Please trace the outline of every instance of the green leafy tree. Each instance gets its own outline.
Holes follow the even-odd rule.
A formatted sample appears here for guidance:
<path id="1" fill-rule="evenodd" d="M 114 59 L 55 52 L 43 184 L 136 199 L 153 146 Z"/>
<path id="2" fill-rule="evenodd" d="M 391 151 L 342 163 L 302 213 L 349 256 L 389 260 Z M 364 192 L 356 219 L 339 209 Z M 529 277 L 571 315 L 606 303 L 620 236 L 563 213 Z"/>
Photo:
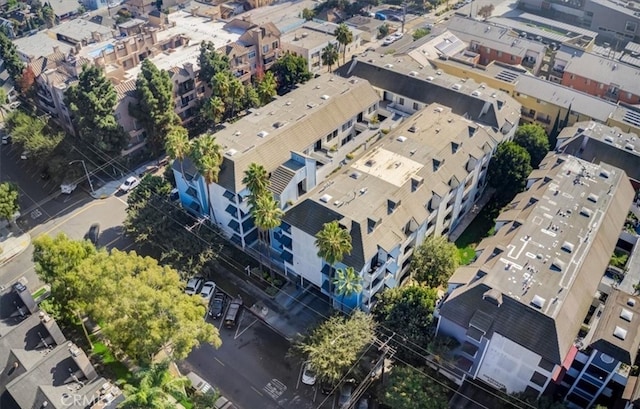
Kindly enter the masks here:
<path id="1" fill-rule="evenodd" d="M 310 21 L 314 18 L 315 14 L 315 12 L 313 9 L 305 8 L 302 11 L 302 18 L 306 20 L 306 21 Z"/>
<path id="2" fill-rule="evenodd" d="M 343 65 L 346 61 L 346 51 L 347 45 L 353 42 L 353 34 L 349 28 L 345 23 L 341 23 L 334 32 L 337 42 L 342 45 L 343 49 Z"/>
<path id="3" fill-rule="evenodd" d="M 532 168 L 537 168 L 540 163 L 548 153 L 550 148 L 549 143 L 549 138 L 544 129 L 539 124 L 525 124 L 518 127 L 514 137 L 514 142 L 524 148 L 530 155 Z"/>
<path id="4" fill-rule="evenodd" d="M 429 236 L 422 244 L 415 249 L 410 266 L 410 274 L 415 280 L 428 286 L 436 288 L 446 283 L 459 264 L 459 258 L 456 246 L 452 243 L 444 236 Z"/>
<path id="5" fill-rule="evenodd" d="M 413 32 L 412 36 L 414 40 L 414 41 L 426 36 L 430 33 L 430 30 L 426 28 L 418 28 Z"/>
<path id="6" fill-rule="evenodd" d="M 183 285 L 177 272 L 169 266 L 161 266 L 153 259 L 115 250 L 97 252 L 88 241 L 74 242 L 62 235 L 54 239 L 44 236 L 34 241 L 34 260 L 39 277 L 52 287 L 52 295 L 63 293 L 64 297 L 54 299 L 67 304 L 64 308 L 87 314 L 96 322 L 100 322 L 102 332 L 116 349 L 123 352 L 139 365 L 148 365 L 162 348 L 170 348 L 172 359 L 184 359 L 192 349 L 202 343 L 210 343 L 217 347 L 221 343 L 216 328 L 204 321 L 205 306 L 199 298 L 184 294 Z M 112 302 L 115 300 L 126 300 L 126 302 Z"/>
<path id="7" fill-rule="evenodd" d="M 126 234 L 133 238 L 136 243 L 143 245 L 160 255 L 160 260 L 172 266 L 186 276 L 192 275 L 194 271 L 200 271 L 210 262 L 216 258 L 222 245 L 220 235 L 215 226 L 200 229 L 196 235 L 184 226 L 192 226 L 195 221 L 184 209 L 171 203 L 167 199 L 171 186 L 165 179 L 149 175 L 142 179 L 140 184 L 128 198 L 127 216 L 124 223 Z"/>
<path id="8" fill-rule="evenodd" d="M 385 23 L 386 24 L 381 25 L 378 30 L 378 38 L 382 38 L 388 36 L 390 31 L 389 25 Z"/>
<path id="9" fill-rule="evenodd" d="M 210 134 L 205 134 L 194 140 L 192 144 L 191 158 L 200 174 L 203 178 L 206 185 L 207 199 L 207 214 L 212 216 L 217 225 L 215 214 L 212 208 L 210 188 L 210 184 L 217 183 L 221 165 L 223 160 L 221 147 L 217 142 L 215 137 Z"/>
<path id="10" fill-rule="evenodd" d="M 335 294 L 341 297 L 341 301 L 340 303 L 343 310 L 344 307 L 344 296 L 351 296 L 355 294 L 360 294 L 362 291 L 362 277 L 355 271 L 353 267 L 348 267 L 344 269 L 338 269 L 333 280 Z"/>
<path id="11" fill-rule="evenodd" d="M 382 402 L 389 407 L 395 409 L 439 409 L 446 408 L 448 401 L 447 390 L 435 376 L 426 377 L 427 369 L 420 370 L 405 366 L 395 366 L 392 370 L 382 398 Z"/>
<path id="12" fill-rule="evenodd" d="M 171 159 L 179 161 L 181 169 L 181 174 L 184 179 L 186 177 L 184 171 L 183 162 L 188 156 L 191 151 L 191 144 L 189 139 L 187 130 L 180 125 L 176 125 L 170 128 L 166 136 L 165 147 L 167 154 Z"/>
<path id="13" fill-rule="evenodd" d="M 487 172 L 489 185 L 496 189 L 496 197 L 498 204 L 502 205 L 506 204 L 518 193 L 524 189 L 528 175 L 532 172 L 530 156 L 526 149 L 512 141 L 507 141 L 498 145 L 497 149 L 490 162 Z"/>
<path id="14" fill-rule="evenodd" d="M 483 5 L 477 12 L 477 15 L 481 17 L 486 20 L 487 19 L 491 16 L 495 8 L 493 4 Z"/>
<path id="15" fill-rule="evenodd" d="M 335 44 L 330 43 L 322 50 L 321 59 L 324 65 L 328 66 L 328 72 L 332 72 L 332 66 L 338 61 L 339 55 L 338 49 Z"/>
<path id="16" fill-rule="evenodd" d="M 403 287 L 388 289 L 381 293 L 372 312 L 373 317 L 378 324 L 398 334 L 401 338 L 408 341 L 399 342 L 396 347 L 401 357 L 408 361 L 415 361 L 417 357 L 413 351 L 419 348 L 426 348 L 434 332 L 434 322 L 433 315 L 438 297 L 436 289 L 418 285 L 412 285 Z"/>
<path id="17" fill-rule="evenodd" d="M 51 7 L 48 3 L 43 5 L 42 10 L 42 18 L 47 28 L 51 28 L 55 26 L 56 20 L 55 12 L 54 11 L 52 7 Z"/>
<path id="18" fill-rule="evenodd" d="M 293 354 L 301 356 L 314 369 L 321 380 L 334 383 L 341 379 L 356 361 L 364 349 L 375 337 L 375 325 L 371 316 L 359 311 L 355 311 L 350 317 L 334 316 L 323 322 L 308 335 L 297 340 L 292 346 Z"/>
<path id="19" fill-rule="evenodd" d="M 198 74 L 200 80 L 203 81 L 211 86 L 213 77 L 220 72 L 230 72 L 230 67 L 228 57 L 217 52 L 214 43 L 207 41 L 203 41 L 200 46 L 199 62 L 200 70 Z"/>
<path id="20" fill-rule="evenodd" d="M 101 68 L 96 66 L 84 65 L 77 84 L 68 88 L 65 94 L 66 102 L 72 113 L 77 135 L 83 142 L 109 156 L 118 155 L 127 144 L 127 136 L 123 129 L 118 123 L 114 115 L 114 111 L 117 101 L 117 95 L 113 85 L 105 76 Z"/>
<path id="21" fill-rule="evenodd" d="M 0 31 L 0 57 L 4 61 L 8 73 L 14 81 L 18 81 L 21 78 L 25 65 L 20 58 L 15 45 L 7 36 L 4 32 Z"/>
<path id="22" fill-rule="evenodd" d="M 39 118 L 27 114 L 22 111 L 17 110 L 10 113 L 6 120 L 6 128 L 12 136 L 13 142 L 22 146 L 24 150 L 28 151 L 30 156 L 40 162 L 44 161 L 49 157 L 64 138 L 63 133 L 52 133 L 50 128 L 48 128 L 46 123 Z"/>
<path id="23" fill-rule="evenodd" d="M 341 227 L 337 221 L 333 221 L 324 224 L 322 229 L 315 236 L 315 244 L 318 249 L 317 255 L 323 259 L 330 266 L 329 279 L 331 285 L 333 282 L 333 271 L 335 268 L 335 264 L 341 262 L 345 254 L 350 254 L 352 250 L 352 239 L 350 233 L 345 229 Z M 333 297 L 333 291 L 331 288 L 330 291 Z"/>
<path id="24" fill-rule="evenodd" d="M 14 215 L 20 210 L 19 201 L 19 193 L 17 187 L 13 184 L 8 182 L 0 183 L 0 218 L 11 220 Z"/>
<path id="25" fill-rule="evenodd" d="M 265 105 L 272 101 L 275 96 L 277 92 L 277 84 L 276 79 L 272 71 L 267 71 L 259 82 L 257 86 L 257 93 L 261 104 Z"/>
<path id="26" fill-rule="evenodd" d="M 119 404 L 118 408 L 127 409 L 149 408 L 160 409 L 170 409 L 175 407 L 171 400 L 171 396 L 186 396 L 186 388 L 190 383 L 189 379 L 185 377 L 175 377 L 169 370 L 169 366 L 168 362 L 162 362 L 143 369 L 135 374 L 135 386 L 127 383 L 124 387 L 125 400 Z"/>
<path id="27" fill-rule="evenodd" d="M 255 206 L 258 198 L 266 194 L 269 184 L 269 176 L 264 166 L 256 163 L 251 163 L 245 171 L 242 183 L 246 186 L 249 191 L 249 195 L 248 200 L 251 207 Z"/>
<path id="28" fill-rule="evenodd" d="M 174 109 L 173 85 L 167 71 L 158 69 L 150 59 L 145 59 L 141 65 L 141 69 L 136 81 L 136 92 L 138 103 L 129 105 L 129 113 L 140 122 L 147 132 L 146 143 L 155 157 L 164 149 L 166 136 L 170 127 L 182 124 Z"/>
<path id="29" fill-rule="evenodd" d="M 308 81 L 312 76 L 308 69 L 308 65 L 306 59 L 301 56 L 297 56 L 287 52 L 285 55 L 274 63 L 271 69 L 277 79 L 277 83 L 280 90 L 290 90 L 296 85 Z"/>

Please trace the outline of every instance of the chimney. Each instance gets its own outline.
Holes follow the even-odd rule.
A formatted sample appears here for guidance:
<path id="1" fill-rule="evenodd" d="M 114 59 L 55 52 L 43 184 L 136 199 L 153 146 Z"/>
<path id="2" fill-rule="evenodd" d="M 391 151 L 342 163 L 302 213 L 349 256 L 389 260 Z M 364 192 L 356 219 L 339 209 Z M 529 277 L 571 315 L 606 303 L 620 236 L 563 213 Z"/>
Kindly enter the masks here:
<path id="1" fill-rule="evenodd" d="M 70 354 L 72 358 L 78 367 L 83 373 L 89 382 L 93 380 L 98 376 L 94 368 L 86 355 L 83 350 L 77 347 L 77 346 L 70 342 L 68 345 Z"/>
<path id="2" fill-rule="evenodd" d="M 59 46 L 53 46 L 53 51 L 54 53 L 58 53 L 60 51 Z"/>
<path id="3" fill-rule="evenodd" d="M 66 339 L 64 335 L 59 327 L 55 321 L 55 320 L 50 317 L 45 313 L 42 310 L 39 314 L 40 320 L 42 324 L 45 328 L 55 343 L 56 345 L 60 345 L 64 343 Z"/>

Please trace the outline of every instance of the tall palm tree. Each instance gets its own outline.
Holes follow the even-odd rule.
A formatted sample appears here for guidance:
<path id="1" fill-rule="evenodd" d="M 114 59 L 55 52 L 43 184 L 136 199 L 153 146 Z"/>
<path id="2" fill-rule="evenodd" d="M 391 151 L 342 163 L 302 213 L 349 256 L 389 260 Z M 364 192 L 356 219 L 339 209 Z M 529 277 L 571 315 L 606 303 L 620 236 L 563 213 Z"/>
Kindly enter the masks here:
<path id="1" fill-rule="evenodd" d="M 169 157 L 174 160 L 178 160 L 180 163 L 182 177 L 186 180 L 186 177 L 184 173 L 183 162 L 185 158 L 189 155 L 191 148 L 187 130 L 180 125 L 174 125 L 169 130 L 167 136 L 166 134 L 165 148 Z"/>
<path id="2" fill-rule="evenodd" d="M 226 102 L 229 96 L 230 88 L 230 74 L 226 72 L 220 71 L 215 74 L 211 80 L 212 95 L 220 98 L 224 102 Z"/>
<path id="3" fill-rule="evenodd" d="M 316 239 L 315 244 L 318 249 L 318 256 L 325 260 L 326 263 L 330 265 L 330 275 L 329 273 L 330 284 L 332 284 L 333 274 L 333 270 L 336 263 L 341 262 L 345 254 L 350 254 L 352 250 L 352 238 L 348 231 L 340 226 L 337 221 L 332 221 L 324 224 L 322 229 L 315 236 Z M 334 296 L 332 287 L 330 291 L 332 297 Z"/>
<path id="4" fill-rule="evenodd" d="M 332 66 L 338 61 L 339 55 L 338 49 L 335 44 L 329 43 L 322 51 L 321 57 L 323 64 L 328 66 L 328 72 L 332 73 Z"/>
<path id="5" fill-rule="evenodd" d="M 255 225 L 258 229 L 260 242 L 264 245 L 264 249 L 269 263 L 269 271 L 273 278 L 273 272 L 271 266 L 271 258 L 268 252 L 269 244 L 269 231 L 281 225 L 282 219 L 284 212 L 280 207 L 279 203 L 273 197 L 271 193 L 272 192 L 264 191 L 257 199 L 251 210 Z"/>
<path id="6" fill-rule="evenodd" d="M 204 109 L 204 115 L 213 122 L 213 129 L 215 130 L 217 124 L 220 123 L 223 117 L 225 110 L 224 102 L 219 96 L 213 96 L 206 101 Z"/>
<path id="7" fill-rule="evenodd" d="M 345 63 L 346 55 L 346 49 L 347 45 L 353 42 L 353 34 L 345 23 L 343 23 L 338 26 L 334 32 L 337 40 L 343 47 L 343 64 Z"/>
<path id="8" fill-rule="evenodd" d="M 362 289 L 362 277 L 355 271 L 353 267 L 348 267 L 345 269 L 338 269 L 333 280 L 334 290 L 335 288 L 335 294 L 341 296 L 341 308 L 344 308 L 344 297 L 361 293 Z"/>
<path id="9" fill-rule="evenodd" d="M 168 362 L 164 362 L 159 364 L 154 364 L 150 367 L 139 372 L 136 375 L 137 387 L 129 384 L 124 386 L 125 400 L 117 407 L 125 409 L 152 408 L 157 409 L 169 409 L 174 407 L 174 404 L 170 402 L 169 396 L 173 394 L 186 395 L 185 388 L 191 382 L 185 377 L 174 377 L 168 370 Z"/>
<path id="10" fill-rule="evenodd" d="M 194 140 L 192 146 L 191 157 L 195 165 L 205 182 L 208 208 L 208 214 L 213 215 L 213 221 L 217 224 L 215 213 L 212 209 L 209 185 L 217 182 L 223 158 L 221 153 L 222 149 L 212 134 L 206 134 Z"/>
<path id="11" fill-rule="evenodd" d="M 250 193 L 249 196 L 249 204 L 253 207 L 259 197 L 267 191 L 269 183 L 269 176 L 264 166 L 256 163 L 251 163 L 244 173 L 244 177 L 242 183 L 246 186 Z"/>
<path id="12" fill-rule="evenodd" d="M 229 97 L 231 101 L 230 106 L 231 104 L 231 117 L 234 118 L 237 106 L 241 103 L 244 92 L 244 86 L 242 82 L 236 78 L 231 78 L 229 81 Z"/>
<path id="13" fill-rule="evenodd" d="M 258 84 L 257 91 L 261 102 L 264 106 L 271 101 L 276 94 L 277 90 L 277 83 L 276 79 L 274 75 L 271 71 L 267 71 L 261 80 Z"/>

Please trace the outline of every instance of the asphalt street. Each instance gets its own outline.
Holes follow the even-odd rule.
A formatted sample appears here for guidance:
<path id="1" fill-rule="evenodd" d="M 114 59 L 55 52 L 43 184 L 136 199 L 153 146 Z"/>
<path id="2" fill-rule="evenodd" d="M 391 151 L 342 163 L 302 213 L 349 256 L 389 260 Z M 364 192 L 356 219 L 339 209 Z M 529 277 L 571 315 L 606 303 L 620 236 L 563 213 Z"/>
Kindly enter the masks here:
<path id="1" fill-rule="evenodd" d="M 247 310 L 244 310 L 236 328 L 228 329 L 223 327 L 219 330 L 223 345 L 218 350 L 207 344 L 193 350 L 186 360 L 179 365 L 183 373 L 193 371 L 213 385 L 225 396 L 241 409 L 295 409 L 332 408 L 332 399 L 328 399 L 323 406 L 318 406 L 325 397 L 319 393 L 313 403 L 315 388 L 298 382 L 300 375 L 300 363 L 287 355 L 289 347 L 289 342 L 274 332 Z M 219 320 L 211 322 L 217 326 L 221 326 Z"/>

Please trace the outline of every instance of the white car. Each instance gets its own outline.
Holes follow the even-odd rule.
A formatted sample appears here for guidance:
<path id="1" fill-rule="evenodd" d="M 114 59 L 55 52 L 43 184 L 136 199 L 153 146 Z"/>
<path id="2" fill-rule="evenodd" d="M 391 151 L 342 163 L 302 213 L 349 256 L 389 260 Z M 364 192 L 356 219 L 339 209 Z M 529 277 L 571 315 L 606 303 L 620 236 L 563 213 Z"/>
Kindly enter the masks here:
<path id="1" fill-rule="evenodd" d="M 303 384 L 310 385 L 310 386 L 315 384 L 316 382 L 316 375 L 314 371 L 309 367 L 308 363 L 304 363 L 303 371 L 301 380 Z"/>
<path id="2" fill-rule="evenodd" d="M 398 32 L 395 33 L 390 36 L 391 37 L 393 37 L 396 41 L 402 38 L 404 35 L 403 33 L 398 31 Z"/>
<path id="3" fill-rule="evenodd" d="M 198 294 L 200 289 L 202 285 L 202 279 L 199 277 L 194 277 L 188 280 L 185 290 L 185 293 L 189 295 L 193 295 Z"/>
<path id="4" fill-rule="evenodd" d="M 392 36 L 388 36 L 384 38 L 382 44 L 386 46 L 390 45 L 397 40 L 396 39 L 396 38 Z"/>
<path id="5" fill-rule="evenodd" d="M 202 298 L 203 301 L 208 303 L 214 293 L 216 288 L 216 284 L 212 281 L 208 281 L 206 282 L 205 282 L 201 289 L 200 294 Z"/>
<path id="6" fill-rule="evenodd" d="M 140 181 L 137 177 L 132 176 L 128 178 L 120 185 L 119 189 L 121 190 L 121 191 L 126 193 L 134 188 L 139 185 Z"/>

